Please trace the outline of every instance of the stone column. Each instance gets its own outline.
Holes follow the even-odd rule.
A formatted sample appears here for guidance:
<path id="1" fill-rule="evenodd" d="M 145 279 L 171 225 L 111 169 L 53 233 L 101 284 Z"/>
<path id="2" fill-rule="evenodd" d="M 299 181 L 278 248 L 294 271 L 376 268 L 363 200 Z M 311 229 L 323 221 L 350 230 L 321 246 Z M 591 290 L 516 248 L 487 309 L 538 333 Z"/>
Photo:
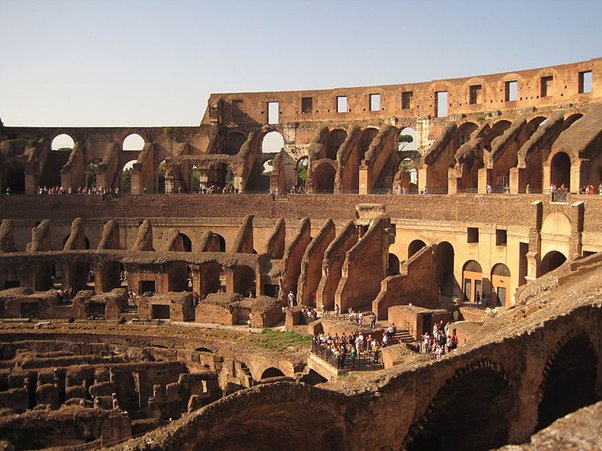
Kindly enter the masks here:
<path id="1" fill-rule="evenodd" d="M 370 192 L 369 181 L 369 168 L 367 167 L 360 167 L 359 170 L 359 194 L 369 194 Z"/>

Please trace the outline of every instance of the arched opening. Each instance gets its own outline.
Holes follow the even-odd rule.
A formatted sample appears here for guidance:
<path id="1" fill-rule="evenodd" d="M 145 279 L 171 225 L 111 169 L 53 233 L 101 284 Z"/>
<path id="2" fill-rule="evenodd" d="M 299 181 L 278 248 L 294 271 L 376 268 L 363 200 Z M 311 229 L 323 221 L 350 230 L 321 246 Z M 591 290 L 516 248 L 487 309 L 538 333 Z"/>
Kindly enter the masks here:
<path id="1" fill-rule="evenodd" d="M 509 268 L 503 263 L 495 264 L 491 272 L 492 296 L 491 300 L 495 306 L 504 306 L 510 304 L 510 290 L 511 274 Z"/>
<path id="2" fill-rule="evenodd" d="M 89 188 L 94 188 L 97 186 L 96 181 L 96 171 L 102 160 L 97 158 L 89 162 L 87 166 L 86 173 L 86 186 Z"/>
<path id="3" fill-rule="evenodd" d="M 171 261 L 173 262 L 168 262 L 165 266 L 168 278 L 168 291 L 179 292 L 183 291 L 187 291 L 188 283 L 188 272 L 189 268 L 187 263 L 183 261 Z"/>
<path id="4" fill-rule="evenodd" d="M 163 161 L 159 163 L 156 175 L 156 192 L 162 194 L 166 194 L 166 164 L 164 159 Z"/>
<path id="5" fill-rule="evenodd" d="M 417 135 L 416 130 L 410 127 L 405 127 L 400 131 L 398 141 L 398 151 L 402 152 L 405 151 L 412 151 L 412 152 L 417 150 Z"/>
<path id="6" fill-rule="evenodd" d="M 400 263 L 399 258 L 394 254 L 389 252 L 388 257 L 388 270 L 387 274 L 390 276 L 392 275 L 396 275 L 400 273 Z"/>
<path id="7" fill-rule="evenodd" d="M 200 295 L 204 298 L 210 293 L 215 293 L 219 292 L 222 286 L 221 276 L 222 272 L 222 268 L 218 263 L 212 262 L 201 263 L 199 272 L 200 276 Z"/>
<path id="8" fill-rule="evenodd" d="M 284 138 L 282 134 L 276 131 L 271 131 L 263 137 L 261 149 L 262 149 L 262 153 L 278 153 L 284 148 L 285 142 Z"/>
<path id="9" fill-rule="evenodd" d="M 409 244 L 408 249 L 408 259 L 418 252 L 421 249 L 426 246 L 425 242 L 421 240 L 414 240 Z"/>
<path id="10" fill-rule="evenodd" d="M 437 278 L 440 289 L 440 295 L 449 297 L 453 296 L 455 284 L 454 271 L 454 250 L 452 245 L 448 242 L 442 242 L 437 245 L 436 252 L 436 262 Z"/>
<path id="11" fill-rule="evenodd" d="M 284 377 L 285 375 L 282 371 L 277 368 L 273 367 L 270 367 L 263 371 L 262 376 L 261 374 L 261 379 L 263 379 L 275 377 Z"/>
<path id="12" fill-rule="evenodd" d="M 492 128 L 494 138 L 501 135 L 511 126 L 511 122 L 507 120 L 500 120 L 495 123 Z"/>
<path id="13" fill-rule="evenodd" d="M 75 147 L 75 143 L 72 137 L 67 134 L 60 134 L 53 139 L 51 145 L 51 151 L 62 151 L 69 152 Z"/>
<path id="14" fill-rule="evenodd" d="M 410 158 L 404 158 L 400 163 L 398 168 L 400 172 L 400 181 L 402 189 L 405 189 L 405 193 L 410 193 L 417 192 L 418 180 L 418 166 L 416 162 Z"/>
<path id="15" fill-rule="evenodd" d="M 70 269 L 70 276 L 69 280 L 71 289 L 76 293 L 81 290 L 93 290 L 95 285 L 95 276 L 88 261 L 79 261 L 71 264 Z"/>
<path id="16" fill-rule="evenodd" d="M 255 271 L 250 267 L 245 265 L 241 265 L 236 267 L 234 271 L 234 292 L 240 294 L 247 297 L 250 293 L 255 295 L 256 291 L 256 278 Z"/>
<path id="17" fill-rule="evenodd" d="M 374 138 L 378 133 L 378 129 L 372 128 L 366 128 L 362 133 L 359 144 L 359 161 L 364 160 L 366 152 L 368 151 L 369 147 L 372 142 Z"/>
<path id="18" fill-rule="evenodd" d="M 565 342 L 555 355 L 548 360 L 544 372 L 544 380 L 540 389 L 542 397 L 538 407 L 538 422 L 536 430 L 540 430 L 548 426 L 557 419 L 562 417 L 582 407 L 596 402 L 597 398 L 595 390 L 597 373 L 597 366 L 598 358 L 590 341 L 585 335 L 578 335 Z"/>
<path id="19" fill-rule="evenodd" d="M 226 242 L 223 236 L 212 232 L 206 251 L 209 252 L 226 252 Z"/>
<path id="20" fill-rule="evenodd" d="M 326 143 L 326 157 L 332 160 L 336 160 L 338 150 L 347 137 L 347 131 L 340 129 L 333 129 L 329 134 Z"/>
<path id="21" fill-rule="evenodd" d="M 565 129 L 566 129 L 572 126 L 575 122 L 583 117 L 583 114 L 577 113 L 573 114 L 572 114 L 566 118 L 565 119 L 564 124 L 563 124 Z"/>
<path id="22" fill-rule="evenodd" d="M 314 169 L 312 177 L 314 182 L 314 193 L 319 194 L 319 193 L 326 194 L 332 194 L 334 191 L 335 174 L 336 174 L 335 168 L 329 163 L 321 163 Z"/>
<path id="23" fill-rule="evenodd" d="M 540 266 L 540 277 L 556 269 L 560 266 L 566 261 L 566 257 L 561 252 L 555 251 L 549 251 L 544 257 L 541 261 Z"/>
<path id="24" fill-rule="evenodd" d="M 198 167 L 193 165 L 190 174 L 190 183 L 191 189 L 193 193 L 197 193 L 201 192 L 201 181 L 200 183 L 201 175 L 201 171 Z"/>
<path id="25" fill-rule="evenodd" d="M 457 132 L 458 143 L 458 147 L 470 140 L 471 134 L 479 128 L 476 124 L 470 122 L 466 122 L 459 126 Z"/>
<path id="26" fill-rule="evenodd" d="M 186 234 L 179 232 L 175 237 L 169 244 L 169 251 L 182 252 L 192 252 L 192 242 L 190 238 Z"/>
<path id="27" fill-rule="evenodd" d="M 555 185 L 558 189 L 564 185 L 565 189 L 570 191 L 570 182 L 571 162 L 569 156 L 563 152 L 559 152 L 552 158 L 551 165 L 551 183 Z"/>
<path id="28" fill-rule="evenodd" d="M 469 302 L 475 302 L 480 301 L 482 293 L 482 282 L 483 278 L 481 265 L 476 260 L 469 260 L 464 264 L 462 277 L 463 279 L 463 291 L 465 300 Z"/>
<path id="29" fill-rule="evenodd" d="M 230 155 L 237 155 L 247 138 L 243 133 L 237 131 L 233 131 L 226 134 L 223 147 L 223 153 Z"/>
<path id="30" fill-rule="evenodd" d="M 406 442 L 407 450 L 461 449 L 466 450 L 479 450 L 497 448 L 507 443 L 509 426 L 508 413 L 512 406 L 512 393 L 502 375 L 490 368 L 478 368 L 447 381 L 434 398 L 432 408 L 425 419 L 425 424 L 413 426 Z"/>
<path id="31" fill-rule="evenodd" d="M 100 291 L 104 292 L 108 292 L 116 288 L 121 288 L 119 287 L 127 288 L 127 280 L 124 266 L 119 261 L 107 261 L 102 267 L 100 274 L 100 278 L 97 282 L 99 285 Z"/>
<path id="32" fill-rule="evenodd" d="M 309 162 L 309 158 L 306 156 L 300 158 L 297 162 L 296 170 L 297 178 L 297 187 L 304 187 L 307 177 L 308 166 Z"/>
<path id="33" fill-rule="evenodd" d="M 145 144 L 145 140 L 138 134 L 134 133 L 127 136 L 124 140 L 122 146 L 122 150 L 127 151 L 139 151 L 143 150 Z"/>
<path id="34" fill-rule="evenodd" d="M 0 194 L 8 193 L 13 194 L 25 194 L 25 162 L 23 158 L 14 158 L 10 158 L 4 161 L 0 168 Z"/>
<path id="35" fill-rule="evenodd" d="M 120 182 L 121 186 L 121 192 L 125 194 L 131 194 L 131 179 L 132 171 L 133 167 L 137 160 L 129 160 L 123 167 L 121 174 L 121 178 Z"/>

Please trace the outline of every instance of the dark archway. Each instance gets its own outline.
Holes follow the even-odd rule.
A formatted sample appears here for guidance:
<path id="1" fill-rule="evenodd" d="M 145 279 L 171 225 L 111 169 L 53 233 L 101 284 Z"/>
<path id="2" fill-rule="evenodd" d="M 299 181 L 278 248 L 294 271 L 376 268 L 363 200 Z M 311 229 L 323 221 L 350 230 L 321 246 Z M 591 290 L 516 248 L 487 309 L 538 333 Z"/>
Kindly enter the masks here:
<path id="1" fill-rule="evenodd" d="M 400 273 L 400 263 L 399 258 L 394 254 L 389 252 L 388 257 L 388 275 L 396 275 Z"/>
<path id="2" fill-rule="evenodd" d="M 282 371 L 277 368 L 274 367 L 270 367 L 263 371 L 261 378 L 262 379 L 274 377 L 284 377 L 285 375 Z"/>
<path id="3" fill-rule="evenodd" d="M 165 264 L 166 271 L 168 276 L 168 291 L 178 292 L 183 291 L 187 291 L 188 283 L 188 272 L 189 268 L 187 263 L 183 261 L 173 261 Z"/>
<path id="4" fill-rule="evenodd" d="M 240 150 L 242 146 L 247 139 L 247 138 L 243 133 L 236 131 L 231 132 L 226 134 L 226 135 L 223 147 L 223 153 L 230 155 L 236 155 Z"/>
<path id="5" fill-rule="evenodd" d="M 563 152 L 559 152 L 552 158 L 551 165 L 551 183 L 558 187 L 565 186 L 567 190 L 570 190 L 571 166 L 571 161 L 568 155 Z"/>
<path id="6" fill-rule="evenodd" d="M 409 244 L 408 249 L 408 259 L 418 252 L 421 249 L 427 245 L 421 240 L 414 240 Z"/>
<path id="7" fill-rule="evenodd" d="M 322 163 L 315 168 L 312 176 L 314 183 L 314 193 L 319 194 L 319 193 L 330 194 L 334 193 L 334 186 L 335 176 L 336 172 L 334 167 L 328 163 Z"/>
<path id="8" fill-rule="evenodd" d="M 378 129 L 372 128 L 366 128 L 362 133 L 359 144 L 359 159 L 360 163 L 365 157 L 365 155 L 368 150 L 370 145 L 375 137 L 379 133 Z"/>
<path id="9" fill-rule="evenodd" d="M 340 129 L 333 129 L 329 134 L 326 143 L 326 158 L 330 158 L 332 160 L 337 160 L 337 153 L 340 147 L 345 140 L 347 136 L 347 131 Z"/>
<path id="10" fill-rule="evenodd" d="M 108 261 L 103 265 L 99 275 L 100 280 L 97 280 L 98 288 L 103 292 L 108 292 L 115 288 L 118 288 L 124 286 L 125 278 L 124 280 L 125 271 L 123 265 L 117 261 Z"/>
<path id="11" fill-rule="evenodd" d="M 304 156 L 299 159 L 297 163 L 296 169 L 297 179 L 297 186 L 300 187 L 305 186 L 306 178 L 307 180 L 307 175 L 309 159 L 307 156 Z"/>
<path id="12" fill-rule="evenodd" d="M 234 273 L 234 292 L 245 296 L 251 293 L 255 294 L 256 290 L 256 278 L 255 271 L 247 265 L 242 265 L 235 268 Z"/>
<path id="13" fill-rule="evenodd" d="M 137 160 L 130 160 L 124 164 L 121 174 L 120 180 L 120 184 L 121 188 L 120 189 L 123 194 L 131 194 L 131 181 L 132 171 L 133 167 Z"/>
<path id="14" fill-rule="evenodd" d="M 436 263 L 437 279 L 440 290 L 440 294 L 443 296 L 453 296 L 455 283 L 454 272 L 454 247 L 448 242 L 442 242 L 437 245 L 435 256 L 436 254 Z"/>
<path id="15" fill-rule="evenodd" d="M 544 257 L 541 261 L 540 266 L 540 277 L 556 269 L 560 266 L 566 261 L 566 257 L 560 252 L 556 251 L 549 251 Z"/>
<path id="16" fill-rule="evenodd" d="M 582 407 L 598 401 L 595 391 L 598 358 L 589 339 L 583 335 L 577 335 L 568 339 L 548 361 L 544 371 L 544 380 L 540 389 L 542 396 L 538 409 L 538 422 L 536 430 L 540 430 L 546 427 L 556 420 Z"/>
<path id="17" fill-rule="evenodd" d="M 461 376 L 457 376 L 447 381 L 434 398 L 432 407 L 423 424 L 413 426 L 406 440 L 407 450 L 480 450 L 497 448 L 507 443 L 509 426 L 508 413 L 512 406 L 512 392 L 505 381 L 503 375 L 490 368 L 477 368 Z"/>
<path id="18" fill-rule="evenodd" d="M 86 186 L 89 188 L 94 188 L 97 186 L 96 177 L 96 171 L 102 161 L 99 157 L 89 162 L 87 166 L 86 173 Z"/>
<path id="19" fill-rule="evenodd" d="M 205 296 L 210 293 L 215 293 L 219 292 L 222 285 L 221 280 L 222 270 L 221 266 L 217 263 L 213 262 L 208 262 L 200 265 L 200 286 L 201 296 Z"/>

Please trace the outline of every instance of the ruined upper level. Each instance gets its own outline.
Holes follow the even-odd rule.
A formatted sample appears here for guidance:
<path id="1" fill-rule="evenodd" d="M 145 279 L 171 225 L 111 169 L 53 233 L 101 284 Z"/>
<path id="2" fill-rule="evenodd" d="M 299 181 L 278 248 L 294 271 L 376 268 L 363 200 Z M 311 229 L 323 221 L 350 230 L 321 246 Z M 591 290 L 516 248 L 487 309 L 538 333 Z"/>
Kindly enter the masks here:
<path id="1" fill-rule="evenodd" d="M 275 92 L 235 93 L 217 93 L 210 96 L 207 109 L 201 124 L 218 123 L 250 127 L 269 124 L 321 121 L 340 122 L 425 117 L 436 118 L 477 113 L 517 110 L 602 101 L 602 57 L 586 61 L 549 67 L 470 77 L 423 82 L 363 87 Z"/>

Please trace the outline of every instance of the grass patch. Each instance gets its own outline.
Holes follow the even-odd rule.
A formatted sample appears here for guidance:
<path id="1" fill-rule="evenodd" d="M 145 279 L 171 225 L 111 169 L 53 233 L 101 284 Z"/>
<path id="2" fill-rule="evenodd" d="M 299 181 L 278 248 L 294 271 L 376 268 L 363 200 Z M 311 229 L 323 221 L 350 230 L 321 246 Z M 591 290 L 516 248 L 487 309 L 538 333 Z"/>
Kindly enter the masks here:
<path id="1" fill-rule="evenodd" d="M 289 347 L 298 348 L 307 348 L 310 344 L 312 339 L 312 335 L 303 335 L 293 332 L 281 332 L 271 329 L 263 329 L 262 333 L 251 338 L 252 343 L 257 346 L 262 348 L 279 351 L 286 351 Z"/>

